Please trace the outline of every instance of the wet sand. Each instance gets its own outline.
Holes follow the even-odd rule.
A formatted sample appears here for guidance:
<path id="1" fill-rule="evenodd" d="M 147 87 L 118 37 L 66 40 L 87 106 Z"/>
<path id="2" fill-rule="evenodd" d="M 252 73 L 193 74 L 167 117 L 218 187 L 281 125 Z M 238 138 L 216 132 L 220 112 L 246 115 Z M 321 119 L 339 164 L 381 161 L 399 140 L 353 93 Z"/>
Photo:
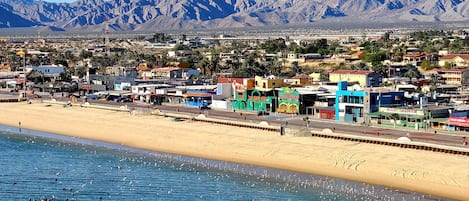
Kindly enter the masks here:
<path id="1" fill-rule="evenodd" d="M 132 115 L 128 112 L 123 112 L 85 108 L 74 106 L 65 108 L 59 105 L 46 106 L 40 103 L 27 104 L 23 103 L 1 103 L 0 108 L 0 124 L 17 127 L 20 121 L 22 128 L 113 143 L 130 147 L 218 160 L 250 164 L 341 178 L 414 191 L 461 200 L 469 200 L 469 157 L 465 156 L 410 149 L 329 139 L 306 137 L 280 136 L 279 133 L 191 121 L 174 121 L 170 118 L 151 115 Z"/>

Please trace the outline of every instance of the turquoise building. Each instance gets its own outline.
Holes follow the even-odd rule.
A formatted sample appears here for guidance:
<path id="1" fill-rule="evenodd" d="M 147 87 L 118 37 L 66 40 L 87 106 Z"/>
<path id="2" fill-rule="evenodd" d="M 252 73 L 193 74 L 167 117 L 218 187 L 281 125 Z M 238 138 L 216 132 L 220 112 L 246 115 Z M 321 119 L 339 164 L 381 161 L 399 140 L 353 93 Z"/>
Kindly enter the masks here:
<path id="1" fill-rule="evenodd" d="M 338 83 L 338 90 L 336 91 L 335 110 L 335 117 L 336 121 L 342 121 L 352 123 L 365 122 L 367 117 L 365 117 L 371 113 L 379 111 L 379 107 L 384 106 L 397 106 L 401 105 L 404 97 L 404 92 L 378 91 L 373 91 L 369 88 L 365 88 L 365 90 L 347 90 L 348 84 L 345 80 Z"/>

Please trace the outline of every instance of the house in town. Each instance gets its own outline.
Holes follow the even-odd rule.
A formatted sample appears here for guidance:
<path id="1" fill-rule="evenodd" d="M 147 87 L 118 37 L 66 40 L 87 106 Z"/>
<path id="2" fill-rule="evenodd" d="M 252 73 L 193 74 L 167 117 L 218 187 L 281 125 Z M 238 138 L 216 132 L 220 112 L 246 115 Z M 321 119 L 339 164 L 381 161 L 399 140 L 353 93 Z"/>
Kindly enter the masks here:
<path id="1" fill-rule="evenodd" d="M 379 111 L 380 107 L 389 105 L 393 106 L 401 104 L 404 96 L 404 92 L 390 91 L 381 91 L 383 90 L 372 91 L 369 87 L 364 90 L 348 89 L 347 83 L 346 81 L 342 81 L 338 83 L 338 90 L 336 91 L 335 110 L 335 117 L 336 121 L 342 121 L 352 123 L 358 123 L 362 122 L 367 123 L 371 119 L 365 115 Z"/>
<path id="2" fill-rule="evenodd" d="M 382 80 L 382 76 L 379 74 L 372 71 L 360 70 L 337 70 L 330 73 L 329 74 L 329 80 L 332 82 L 338 82 L 342 81 L 353 82 L 357 82 L 360 86 L 365 87 L 377 87 L 381 84 Z"/>
<path id="3" fill-rule="evenodd" d="M 443 83 L 447 85 L 458 85 L 460 86 L 469 84 L 469 69 L 463 68 L 461 69 L 440 69 L 436 70 L 436 72 Z"/>
<path id="4" fill-rule="evenodd" d="M 445 66 L 446 63 L 450 65 L 452 67 L 464 67 L 469 66 L 469 54 L 449 54 L 440 58 L 438 63 L 440 67 L 441 66 Z"/>
<path id="5" fill-rule="evenodd" d="M 272 77 L 267 78 L 256 76 L 254 80 L 247 80 L 246 83 L 248 84 L 239 89 L 235 90 L 235 95 L 233 103 L 233 110 L 244 110 L 254 112 L 274 112 L 277 107 L 277 96 L 278 96 L 276 88 L 283 87 L 283 79 L 279 79 Z"/>
<path id="6" fill-rule="evenodd" d="M 35 71 L 42 73 L 45 80 L 54 80 L 58 78 L 59 78 L 61 73 L 64 72 L 64 68 L 63 66 L 49 65 L 42 65 L 40 66 L 34 66 L 33 65 L 32 70 Z"/>

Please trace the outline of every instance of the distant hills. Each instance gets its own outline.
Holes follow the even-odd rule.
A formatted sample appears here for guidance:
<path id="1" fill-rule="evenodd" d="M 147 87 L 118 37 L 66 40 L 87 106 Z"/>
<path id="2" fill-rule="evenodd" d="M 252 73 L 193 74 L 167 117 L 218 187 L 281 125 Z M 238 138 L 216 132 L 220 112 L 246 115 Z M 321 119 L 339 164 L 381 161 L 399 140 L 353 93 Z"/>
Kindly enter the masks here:
<path id="1" fill-rule="evenodd" d="M 406 23 L 414 21 L 425 22 L 469 22 L 469 2 L 464 0 L 79 0 L 72 3 L 51 3 L 34 0 L 0 0 L 0 28 L 23 27 L 41 27 L 52 31 L 70 30 L 97 31 L 104 30 L 106 26 L 113 30 L 151 30 L 192 29 L 197 28 L 204 29 L 284 25 L 309 24 L 333 19 L 342 21 L 362 23 Z"/>

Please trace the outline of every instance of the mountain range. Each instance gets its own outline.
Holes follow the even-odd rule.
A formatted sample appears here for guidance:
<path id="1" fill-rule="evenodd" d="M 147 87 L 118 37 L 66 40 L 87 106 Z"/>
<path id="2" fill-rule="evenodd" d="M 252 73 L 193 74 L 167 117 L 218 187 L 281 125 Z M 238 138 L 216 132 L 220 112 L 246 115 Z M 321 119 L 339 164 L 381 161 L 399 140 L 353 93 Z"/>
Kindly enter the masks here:
<path id="1" fill-rule="evenodd" d="M 203 29 L 289 25 L 311 24 L 329 20 L 366 23 L 394 23 L 419 21 L 420 22 L 469 22 L 469 2 L 464 0 L 78 0 L 72 3 L 52 3 L 35 0 L 0 0 L 0 28 L 23 27 L 41 27 L 55 31 L 60 30 L 80 31 L 84 30 L 93 31 L 103 30 L 107 27 L 112 30 L 136 30 L 140 31 L 151 30 L 188 29 Z"/>

